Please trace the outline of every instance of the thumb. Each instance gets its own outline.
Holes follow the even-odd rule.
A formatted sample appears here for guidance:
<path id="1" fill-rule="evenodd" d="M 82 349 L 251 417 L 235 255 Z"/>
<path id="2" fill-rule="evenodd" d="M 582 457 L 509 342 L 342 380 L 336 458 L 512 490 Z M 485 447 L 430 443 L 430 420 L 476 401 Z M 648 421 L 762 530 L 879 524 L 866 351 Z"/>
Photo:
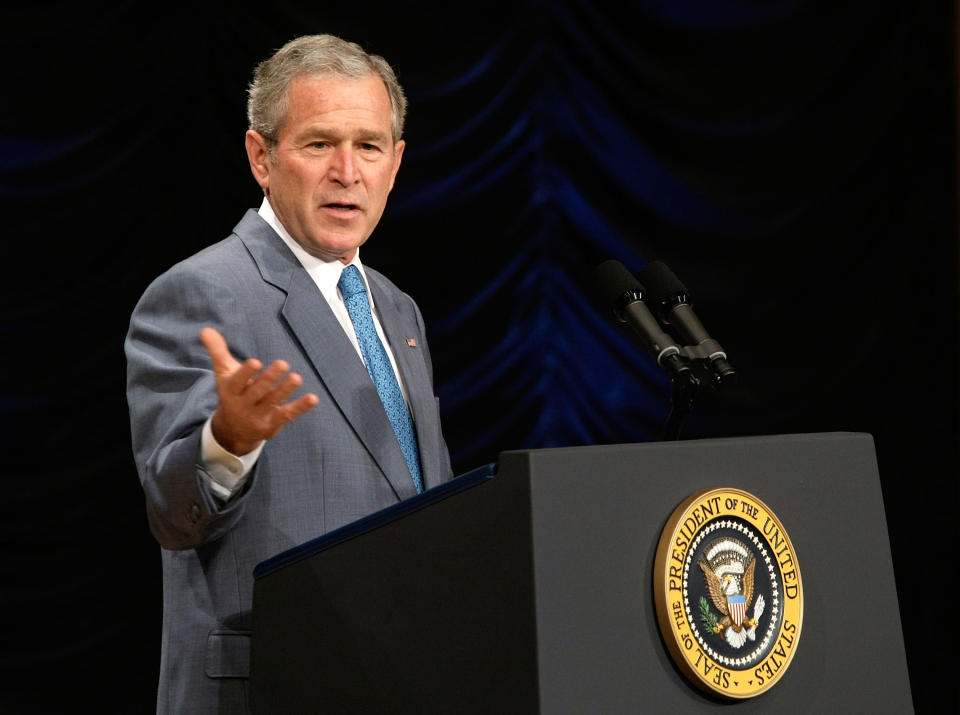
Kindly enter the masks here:
<path id="1" fill-rule="evenodd" d="M 200 333 L 200 338 L 209 353 L 215 373 L 227 373 L 231 372 L 237 368 L 239 364 L 229 351 L 228 345 L 222 335 L 216 330 L 210 327 L 205 327 Z"/>

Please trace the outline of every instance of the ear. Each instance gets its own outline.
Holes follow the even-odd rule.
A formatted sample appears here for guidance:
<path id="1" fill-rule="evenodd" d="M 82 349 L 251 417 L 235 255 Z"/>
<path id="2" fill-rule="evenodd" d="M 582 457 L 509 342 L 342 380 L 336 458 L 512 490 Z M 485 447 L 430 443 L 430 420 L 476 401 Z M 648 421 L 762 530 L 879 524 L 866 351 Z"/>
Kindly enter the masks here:
<path id="1" fill-rule="evenodd" d="M 400 166 L 405 146 L 405 140 L 399 140 L 394 147 L 394 165 L 393 167 L 388 191 L 392 190 L 396 176 Z"/>
<path id="2" fill-rule="evenodd" d="M 247 130 L 245 137 L 245 147 L 252 174 L 257 182 L 263 190 L 265 194 L 269 194 L 269 176 L 270 160 L 267 141 L 261 134 L 253 130 Z"/>

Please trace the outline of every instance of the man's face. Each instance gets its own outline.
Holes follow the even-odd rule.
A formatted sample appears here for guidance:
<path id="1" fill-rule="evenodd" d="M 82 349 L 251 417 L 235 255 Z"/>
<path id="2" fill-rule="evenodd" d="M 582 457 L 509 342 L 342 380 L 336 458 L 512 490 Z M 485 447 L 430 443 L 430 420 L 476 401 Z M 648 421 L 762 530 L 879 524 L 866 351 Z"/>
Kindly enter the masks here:
<path id="1" fill-rule="evenodd" d="M 323 77 L 304 76 L 294 79 L 289 88 L 289 108 L 272 154 L 268 153 L 266 140 L 257 132 L 248 130 L 246 141 L 248 156 L 254 176 L 265 192 L 277 217 L 295 240 L 309 252 L 321 258 L 349 262 L 379 222 L 401 161 L 404 141 L 393 142 L 391 127 L 391 106 L 386 87 L 378 76 L 372 74 L 363 78 Z"/>

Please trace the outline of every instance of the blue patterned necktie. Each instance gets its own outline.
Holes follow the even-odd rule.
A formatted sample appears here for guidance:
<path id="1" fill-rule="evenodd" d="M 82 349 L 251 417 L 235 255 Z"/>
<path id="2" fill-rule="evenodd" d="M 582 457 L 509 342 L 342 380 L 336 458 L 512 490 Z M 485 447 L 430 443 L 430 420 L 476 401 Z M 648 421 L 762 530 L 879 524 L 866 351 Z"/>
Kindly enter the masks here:
<path id="1" fill-rule="evenodd" d="M 395 374 L 388 357 L 375 329 L 364 283 L 358 269 L 349 264 L 342 272 L 338 285 L 354 328 L 365 364 L 398 440 L 418 493 L 423 492 L 418 446 L 412 423 Z"/>

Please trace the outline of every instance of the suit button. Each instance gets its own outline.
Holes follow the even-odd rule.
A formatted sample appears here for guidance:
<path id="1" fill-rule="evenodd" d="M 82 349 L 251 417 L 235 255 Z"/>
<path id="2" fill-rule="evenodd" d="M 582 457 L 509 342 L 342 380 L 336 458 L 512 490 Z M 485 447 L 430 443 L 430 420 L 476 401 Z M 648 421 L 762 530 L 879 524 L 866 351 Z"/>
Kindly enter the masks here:
<path id="1" fill-rule="evenodd" d="M 189 518 L 191 522 L 195 523 L 199 521 L 201 514 L 200 507 L 196 504 L 192 504 L 190 511 Z"/>

